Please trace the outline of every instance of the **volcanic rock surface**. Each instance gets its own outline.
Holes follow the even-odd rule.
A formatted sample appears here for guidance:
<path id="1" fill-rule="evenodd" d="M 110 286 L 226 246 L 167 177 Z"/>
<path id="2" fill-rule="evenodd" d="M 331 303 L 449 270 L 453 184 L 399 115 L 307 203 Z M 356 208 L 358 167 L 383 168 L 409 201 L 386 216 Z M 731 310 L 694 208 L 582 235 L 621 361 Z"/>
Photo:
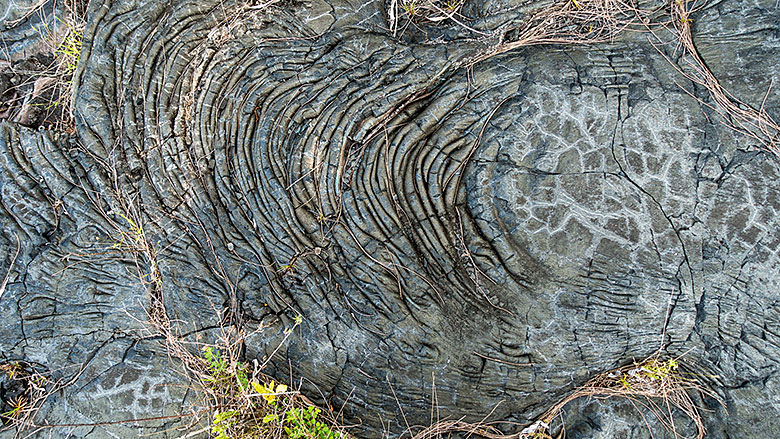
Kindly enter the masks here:
<path id="1" fill-rule="evenodd" d="M 727 407 L 708 397 L 700 400 L 709 438 L 774 438 L 779 429 L 780 289 L 780 172 L 776 156 L 727 126 L 703 89 L 695 87 L 676 70 L 674 44 L 660 46 L 643 33 L 627 33 L 614 41 L 590 45 L 533 45 L 471 63 L 498 41 L 503 27 L 550 3 L 530 1 L 472 1 L 462 9 L 473 31 L 456 23 L 414 24 L 390 32 L 386 2 L 334 0 L 234 3 L 223 0 L 91 0 L 73 100 L 77 132 L 71 137 L 0 122 L 0 260 L 0 278 L 9 273 L 0 301 L 0 360 L 28 362 L 70 383 L 47 401 L 36 419 L 39 424 L 83 424 L 181 414 L 196 397 L 176 363 L 147 329 L 147 313 L 155 297 L 161 299 L 176 330 L 190 341 L 213 342 L 226 322 L 246 330 L 246 359 L 264 359 L 278 347 L 298 314 L 304 321 L 272 358 L 266 373 L 297 383 L 312 400 L 339 409 L 360 439 L 400 435 L 408 424 L 428 425 L 432 417 L 499 420 L 508 432 L 518 431 L 588 378 L 663 349 L 668 356 L 681 356 Z M 695 14 L 694 35 L 700 54 L 724 87 L 746 102 L 776 115 L 780 99 L 770 84 L 780 73 L 780 13 L 774 0 L 710 2 Z M 664 437 L 664 430 L 623 401 L 578 401 L 564 412 L 568 438 Z M 149 433 L 175 437 L 186 419 L 43 429 L 40 437 L 134 437 Z M 0 36 L 21 52 L 33 18 L 2 26 Z M 15 18 L 27 4 L 11 2 L 0 8 Z"/>

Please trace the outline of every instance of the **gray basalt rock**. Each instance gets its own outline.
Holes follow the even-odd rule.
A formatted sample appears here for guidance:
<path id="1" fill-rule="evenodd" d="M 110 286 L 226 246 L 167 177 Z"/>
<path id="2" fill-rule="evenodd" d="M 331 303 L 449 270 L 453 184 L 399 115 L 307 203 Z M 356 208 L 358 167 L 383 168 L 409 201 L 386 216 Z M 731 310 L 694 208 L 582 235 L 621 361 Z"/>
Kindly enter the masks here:
<path id="1" fill-rule="evenodd" d="M 69 140 L 4 122 L 0 128 L 0 174 L 2 273 L 11 273 L 0 303 L 0 351 L 6 361 L 25 360 L 71 384 L 44 404 L 38 423 L 84 424 L 186 413 L 195 399 L 177 365 L 150 334 L 144 320 L 154 296 L 163 300 L 175 329 L 193 341 L 212 341 L 227 320 L 252 334 L 245 342 L 247 360 L 268 358 L 299 314 L 304 321 L 271 360 L 266 372 L 299 383 L 310 398 L 339 409 L 359 437 L 398 436 L 408 424 L 429 425 L 434 394 L 437 417 L 502 420 L 507 432 L 516 432 L 590 377 L 659 351 L 682 357 L 725 404 L 700 397 L 709 437 L 774 438 L 777 420 L 778 325 L 780 172 L 775 155 L 759 150 L 757 142 L 727 127 L 705 91 L 690 84 L 675 68 L 674 45 L 658 46 L 645 34 L 627 34 L 612 42 L 580 46 L 540 45 L 522 48 L 470 64 L 497 43 L 502 28 L 548 2 L 467 2 L 464 11 L 477 34 L 454 24 L 408 26 L 392 36 L 384 2 L 335 0 L 279 3 L 266 8 L 214 0 L 182 1 L 132 0 L 90 3 L 75 95 L 76 135 Z M 777 70 L 780 24 L 775 3 L 732 0 L 706 5 L 695 16 L 694 36 L 703 58 L 726 87 L 745 102 L 775 113 L 780 102 L 770 86 Z M 577 401 L 563 412 L 569 437 L 665 437 L 662 426 L 622 401 Z M 52 437 L 129 437 L 170 428 L 187 420 L 41 429 Z M 136 225 L 141 226 L 154 259 L 129 250 Z M 680 431 L 695 431 L 680 417 Z"/>

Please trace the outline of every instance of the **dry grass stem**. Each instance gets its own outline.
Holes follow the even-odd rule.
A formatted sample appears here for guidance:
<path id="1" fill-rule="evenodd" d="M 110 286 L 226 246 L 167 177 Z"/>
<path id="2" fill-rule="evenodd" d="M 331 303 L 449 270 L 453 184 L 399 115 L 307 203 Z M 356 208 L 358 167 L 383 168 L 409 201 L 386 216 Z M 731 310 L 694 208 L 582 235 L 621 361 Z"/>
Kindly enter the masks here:
<path id="1" fill-rule="evenodd" d="M 704 105 L 720 115 L 728 127 L 749 137 L 758 143 L 758 147 L 780 157 L 780 125 L 766 112 L 765 105 L 772 87 L 772 82 L 768 88 L 759 108 L 757 109 L 743 102 L 724 89 L 701 57 L 695 45 L 692 30 L 693 14 L 703 8 L 705 2 L 673 0 L 671 5 L 672 25 L 666 28 L 676 36 L 678 54 L 685 60 L 687 68 L 682 68 L 668 58 L 660 49 L 661 38 L 657 33 L 653 33 L 657 41 L 656 46 L 660 53 L 688 80 L 708 90 L 710 96 L 715 103 L 705 102 L 679 84 L 681 88 Z"/>
<path id="2" fill-rule="evenodd" d="M 780 157 L 780 125 L 766 112 L 766 103 L 772 87 L 771 83 L 758 109 L 748 105 L 723 88 L 696 49 L 692 31 L 693 15 L 704 7 L 706 1 L 690 0 L 670 0 L 665 11 L 658 8 L 640 8 L 637 3 L 630 0 L 564 0 L 533 13 L 521 26 L 510 29 L 503 34 L 502 42 L 486 53 L 475 58 L 470 64 L 522 47 L 544 44 L 592 44 L 612 41 L 625 31 L 644 32 L 649 34 L 654 45 L 661 55 L 686 79 L 708 91 L 713 102 L 706 102 L 678 83 L 685 92 L 721 116 L 728 127 L 747 136 L 757 142 L 758 148 Z M 676 54 L 685 61 L 685 66 L 681 67 L 663 52 L 662 47 L 674 43 Z M 669 42 L 661 34 L 670 34 L 674 37 Z"/>
<path id="3" fill-rule="evenodd" d="M 657 354 L 642 361 L 603 373 L 593 378 L 547 410 L 539 419 L 515 433 L 507 434 L 496 428 L 496 424 L 483 421 L 476 423 L 469 423 L 462 420 L 445 420 L 436 423 L 411 436 L 411 439 L 437 439 L 456 432 L 464 433 L 468 436 L 485 437 L 491 439 L 552 439 L 552 422 L 561 415 L 563 408 L 572 401 L 582 397 L 599 399 L 624 398 L 630 401 L 637 409 L 644 408 L 654 414 L 664 428 L 678 438 L 685 438 L 678 430 L 672 417 L 675 411 L 681 413 L 691 421 L 697 430 L 696 439 L 703 439 L 705 432 L 703 421 L 699 410 L 690 394 L 697 394 L 710 397 L 720 401 L 716 395 L 709 391 L 696 379 L 696 375 L 687 373 L 681 370 L 679 359 L 663 359 Z M 562 426 L 559 437 L 565 435 Z"/>

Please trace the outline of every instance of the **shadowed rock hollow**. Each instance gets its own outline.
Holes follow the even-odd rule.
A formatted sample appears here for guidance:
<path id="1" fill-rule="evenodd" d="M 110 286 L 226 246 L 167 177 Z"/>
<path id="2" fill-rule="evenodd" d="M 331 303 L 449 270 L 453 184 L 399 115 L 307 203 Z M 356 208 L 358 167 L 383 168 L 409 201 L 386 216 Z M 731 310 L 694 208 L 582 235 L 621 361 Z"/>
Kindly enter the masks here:
<path id="1" fill-rule="evenodd" d="M 304 321 L 273 359 L 267 372 L 303 383 L 303 391 L 343 412 L 360 438 L 403 433 L 399 404 L 410 424 L 429 425 L 433 394 L 441 417 L 500 420 L 526 424 L 590 377 L 664 348 L 669 356 L 684 355 L 728 406 L 702 400 L 709 437 L 775 437 L 777 415 L 778 325 L 780 172 L 774 155 L 756 150 L 755 142 L 723 125 L 721 116 L 684 90 L 708 103 L 708 93 L 686 81 L 660 53 L 674 58 L 674 45 L 655 48 L 645 34 L 627 34 L 612 42 L 583 46 L 535 45 L 470 63 L 513 34 L 502 31 L 548 3 L 525 1 L 467 2 L 463 10 L 477 34 L 455 24 L 408 26 L 392 35 L 384 2 L 335 0 L 279 3 L 266 8 L 226 1 L 91 1 L 74 97 L 77 134 L 67 140 L 5 122 L 0 126 L 3 272 L 11 271 L 0 301 L 3 360 L 25 360 L 73 382 L 43 406 L 38 423 L 92 423 L 181 413 L 194 396 L 156 339 L 145 337 L 145 310 L 160 297 L 174 326 L 190 340 L 212 341 L 225 321 L 253 333 L 245 343 L 247 359 L 269 356 L 299 313 Z M 774 2 L 730 0 L 708 4 L 695 15 L 694 37 L 701 55 L 726 89 L 758 108 L 778 71 L 780 17 Z M 649 437 L 641 416 L 621 402 L 584 402 L 566 413 L 567 437 Z M 57 437 L 131 437 L 171 427 L 163 420 L 138 424 L 50 429 L 40 433 Z M 779 104 L 776 92 L 768 93 L 765 106 L 772 114 Z M 28 23 L 21 21 L 1 34 L 23 34 Z M 144 241 L 134 240 L 136 226 L 143 229 Z"/>

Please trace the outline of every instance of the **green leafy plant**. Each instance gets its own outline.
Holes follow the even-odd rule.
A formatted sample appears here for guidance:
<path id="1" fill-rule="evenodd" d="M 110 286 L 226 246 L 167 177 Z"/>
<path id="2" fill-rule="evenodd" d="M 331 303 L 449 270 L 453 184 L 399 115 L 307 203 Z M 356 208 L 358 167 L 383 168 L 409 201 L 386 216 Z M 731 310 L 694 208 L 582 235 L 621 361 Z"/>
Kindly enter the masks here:
<path id="1" fill-rule="evenodd" d="M 240 412 L 236 410 L 217 411 L 214 412 L 213 419 L 214 417 L 213 424 L 211 431 L 216 439 L 230 439 L 232 436 L 228 434 L 229 429 L 237 423 L 236 417 Z"/>
<path id="2" fill-rule="evenodd" d="M 210 376 L 206 378 L 209 381 L 213 382 L 223 377 L 227 369 L 227 365 L 222 358 L 220 351 L 208 346 L 203 348 L 203 356 L 207 363 L 208 369 L 209 367 Z"/>
<path id="3" fill-rule="evenodd" d="M 310 438 L 329 439 L 341 439 L 341 433 L 334 431 L 324 422 L 317 420 L 320 410 L 312 406 L 309 406 L 304 409 L 293 407 L 287 410 L 285 420 L 288 425 L 283 428 L 290 439 Z"/>
<path id="4" fill-rule="evenodd" d="M 223 350 L 209 345 L 202 348 L 200 362 L 203 372 L 201 380 L 209 396 L 215 403 L 210 426 L 211 436 L 216 439 L 256 439 L 274 437 L 286 437 L 290 439 L 339 439 L 346 438 L 345 434 L 336 430 L 323 416 L 320 409 L 302 401 L 296 392 L 290 392 L 288 386 L 265 377 L 259 370 L 262 366 L 256 363 L 250 364 L 237 360 L 237 350 L 226 343 Z M 294 328 L 301 324 L 304 319 L 299 315 L 293 319 L 294 324 L 283 331 L 285 338 L 291 335 Z"/>

